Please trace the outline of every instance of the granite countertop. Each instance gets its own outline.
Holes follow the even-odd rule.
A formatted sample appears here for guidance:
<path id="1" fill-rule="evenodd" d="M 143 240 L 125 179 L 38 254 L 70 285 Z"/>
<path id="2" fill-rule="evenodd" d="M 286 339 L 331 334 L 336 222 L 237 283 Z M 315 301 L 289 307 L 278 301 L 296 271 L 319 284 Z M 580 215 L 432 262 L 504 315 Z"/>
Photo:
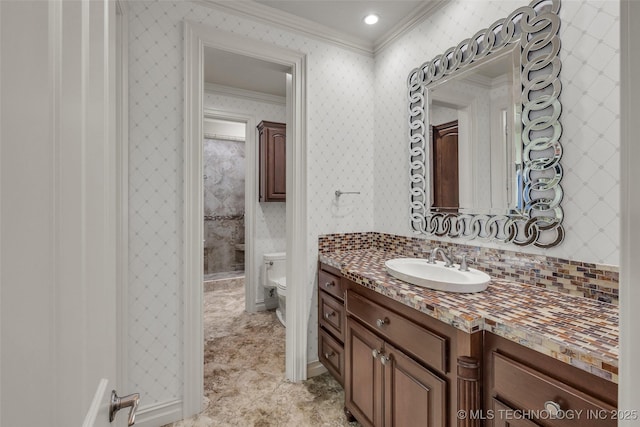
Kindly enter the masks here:
<path id="1" fill-rule="evenodd" d="M 386 272 L 384 264 L 386 260 L 405 256 L 378 249 L 362 249 L 319 254 L 320 261 L 339 269 L 344 276 L 359 284 L 466 332 L 486 330 L 613 382 L 618 383 L 618 357 L 619 349 L 618 306 L 529 285 L 502 280 L 493 280 L 485 291 L 469 294 L 462 294 L 438 291 L 420 287 L 395 279 Z"/>

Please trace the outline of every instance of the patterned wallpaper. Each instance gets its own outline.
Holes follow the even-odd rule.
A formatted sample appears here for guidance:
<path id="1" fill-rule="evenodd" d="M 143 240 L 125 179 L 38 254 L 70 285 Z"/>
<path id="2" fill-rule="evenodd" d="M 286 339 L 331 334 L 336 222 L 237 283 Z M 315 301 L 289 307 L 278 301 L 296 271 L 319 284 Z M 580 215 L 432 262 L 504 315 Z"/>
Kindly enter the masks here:
<path id="1" fill-rule="evenodd" d="M 286 205 L 282 203 L 258 203 L 256 208 L 255 229 L 255 263 L 253 267 L 256 273 L 254 277 L 258 281 L 252 285 L 256 288 L 257 303 L 264 302 L 264 293 L 261 285 L 262 275 L 261 277 L 262 254 L 273 252 L 284 252 L 286 248 Z M 286 111 L 285 106 L 266 102 L 261 102 L 207 92 L 204 97 L 204 107 L 219 110 L 233 112 L 240 112 L 254 117 L 256 125 L 263 120 L 282 122 L 286 122 Z M 277 304 L 277 299 L 266 302 L 270 305 Z M 247 129 L 247 132 L 258 132 L 254 129 Z"/>
<path id="2" fill-rule="evenodd" d="M 565 0 L 560 7 L 562 79 L 563 166 L 564 172 L 563 184 L 566 238 L 563 244 L 553 249 L 519 248 L 475 240 L 471 242 L 479 246 L 500 248 L 595 263 L 618 265 L 619 261 L 619 8 L 618 2 L 593 0 L 585 1 Z M 375 112 L 375 231 L 412 236 L 408 216 L 409 196 L 408 139 L 406 81 L 409 71 L 511 12 L 529 1 L 477 1 L 453 0 L 378 55 L 375 62 L 375 90 L 377 102 Z"/>
<path id="3" fill-rule="evenodd" d="M 373 228 L 373 164 L 374 76 L 373 59 L 335 46 L 191 3 L 178 1 L 129 2 L 130 175 L 129 300 L 129 388 L 143 393 L 143 407 L 178 398 L 182 396 L 182 288 L 181 269 L 183 178 L 183 19 L 200 22 L 212 27 L 306 53 L 307 60 L 308 230 L 308 257 L 309 275 L 306 283 L 292 285 L 315 289 L 318 234 L 369 231 Z M 316 360 L 316 317 L 314 298 L 309 303 L 309 360 Z M 333 194 L 336 189 L 362 192 L 359 196 L 342 196 L 338 202 Z"/>
<path id="4" fill-rule="evenodd" d="M 314 289 L 317 257 L 317 236 L 323 234 L 372 230 L 403 235 L 410 234 L 408 215 L 408 147 L 405 81 L 410 70 L 526 2 L 454 0 L 382 52 L 374 59 L 319 41 L 184 1 L 137 1 L 129 3 L 129 124 L 130 128 L 129 169 L 129 388 L 143 393 L 143 407 L 182 397 L 182 300 L 183 104 L 183 19 L 201 22 L 212 27 L 306 53 L 307 73 L 308 272 L 307 283 L 292 285 Z M 563 70 L 564 178 L 567 239 L 563 245 L 545 253 L 551 256 L 612 264 L 618 264 L 619 110 L 618 66 L 619 30 L 617 1 L 566 1 L 562 5 Z M 308 334 L 309 361 L 316 358 L 315 292 L 310 292 Z M 335 190 L 360 191 L 360 195 L 333 196 Z M 271 231 L 266 222 L 257 226 Z M 284 221 L 274 227 L 285 228 Z"/>

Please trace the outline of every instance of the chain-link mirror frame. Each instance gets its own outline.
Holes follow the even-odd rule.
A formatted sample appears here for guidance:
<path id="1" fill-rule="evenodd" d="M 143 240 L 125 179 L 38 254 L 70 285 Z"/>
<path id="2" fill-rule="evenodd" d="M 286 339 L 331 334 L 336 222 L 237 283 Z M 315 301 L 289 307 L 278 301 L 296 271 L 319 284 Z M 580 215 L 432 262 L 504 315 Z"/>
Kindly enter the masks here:
<path id="1" fill-rule="evenodd" d="M 535 0 L 527 6 L 519 8 L 507 17 L 496 22 L 409 73 L 408 87 L 410 156 L 410 222 L 414 233 L 468 239 L 479 238 L 524 246 L 531 245 L 544 248 L 556 246 L 564 240 L 562 200 L 563 192 L 560 183 L 563 173 L 561 165 L 562 147 L 560 140 L 562 129 L 560 121 L 561 104 L 558 98 L 561 91 L 559 50 L 560 0 Z M 442 211 L 430 206 L 430 196 L 427 192 L 428 162 L 428 147 L 430 135 L 428 108 L 425 104 L 426 92 L 431 84 L 450 77 L 457 72 L 466 70 L 479 60 L 511 48 L 519 49 L 521 92 L 519 97 L 520 105 L 516 105 L 515 143 L 521 145 L 521 165 L 523 210 L 513 210 L 503 215 Z"/>

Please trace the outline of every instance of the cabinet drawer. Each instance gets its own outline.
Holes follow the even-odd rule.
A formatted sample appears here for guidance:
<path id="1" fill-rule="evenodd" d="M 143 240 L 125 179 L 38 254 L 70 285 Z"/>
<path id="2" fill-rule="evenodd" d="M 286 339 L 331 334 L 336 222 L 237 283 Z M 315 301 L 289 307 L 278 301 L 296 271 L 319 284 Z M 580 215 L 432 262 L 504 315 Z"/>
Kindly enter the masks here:
<path id="1" fill-rule="evenodd" d="M 325 271 L 320 270 L 318 274 L 318 288 L 334 296 L 343 302 L 344 299 L 344 295 L 341 284 L 340 277 L 337 276 Z"/>
<path id="2" fill-rule="evenodd" d="M 493 411 L 492 418 L 494 427 L 538 427 L 538 425 L 521 416 L 514 410 L 496 399 L 492 399 Z"/>
<path id="3" fill-rule="evenodd" d="M 381 335 L 407 352 L 412 354 L 423 362 L 442 372 L 447 372 L 447 340 L 419 325 L 367 299 L 352 291 L 347 291 L 347 312 L 358 319 Z"/>
<path id="4" fill-rule="evenodd" d="M 345 322 L 345 315 L 343 303 L 327 293 L 321 291 L 319 294 L 320 301 L 319 302 L 319 324 L 333 334 L 336 338 L 342 342 L 344 342 L 344 338 L 345 330 L 344 326 Z"/>
<path id="5" fill-rule="evenodd" d="M 321 328 L 319 331 L 319 358 L 321 362 L 340 384 L 344 386 L 344 348 L 342 344 L 337 341 Z"/>
<path id="6" fill-rule="evenodd" d="M 493 351 L 493 358 L 494 392 L 500 400 L 507 402 L 515 408 L 531 412 L 533 421 L 543 426 L 591 426 L 595 427 L 616 426 L 616 421 L 609 416 L 616 408 L 536 370 Z M 571 416 L 558 417 L 554 418 L 545 411 L 545 404 L 549 405 L 554 402 L 559 405 L 560 409 Z M 540 416 L 536 417 L 538 410 Z"/>

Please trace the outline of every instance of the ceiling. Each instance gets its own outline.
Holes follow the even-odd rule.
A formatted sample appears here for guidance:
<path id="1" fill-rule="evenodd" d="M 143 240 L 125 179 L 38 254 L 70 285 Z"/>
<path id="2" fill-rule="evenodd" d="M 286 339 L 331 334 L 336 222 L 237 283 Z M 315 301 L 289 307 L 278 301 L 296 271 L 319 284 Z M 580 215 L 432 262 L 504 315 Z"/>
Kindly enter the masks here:
<path id="1" fill-rule="evenodd" d="M 259 20 L 293 31 L 308 35 L 368 54 L 373 54 L 396 36 L 409 28 L 446 0 L 244 0 L 202 0 L 201 3 L 233 13 Z M 284 97 L 285 93 L 285 74 L 289 70 L 283 66 L 211 48 L 205 48 L 205 82 Z M 372 26 L 364 23 L 362 18 L 371 13 L 376 13 L 380 18 L 379 22 Z"/>
<path id="2" fill-rule="evenodd" d="M 286 90 L 286 73 L 290 72 L 289 67 L 213 48 L 204 47 L 204 78 L 205 82 L 246 90 L 284 97 Z"/>
<path id="3" fill-rule="evenodd" d="M 291 14 L 359 38 L 373 44 L 394 28 L 399 23 L 408 16 L 413 15 L 417 8 L 426 2 L 422 0 L 397 0 L 393 1 L 385 0 L 292 0 L 254 0 L 259 3 Z M 363 22 L 365 16 L 372 13 L 377 14 L 380 18 L 379 22 L 374 25 L 368 25 Z"/>

